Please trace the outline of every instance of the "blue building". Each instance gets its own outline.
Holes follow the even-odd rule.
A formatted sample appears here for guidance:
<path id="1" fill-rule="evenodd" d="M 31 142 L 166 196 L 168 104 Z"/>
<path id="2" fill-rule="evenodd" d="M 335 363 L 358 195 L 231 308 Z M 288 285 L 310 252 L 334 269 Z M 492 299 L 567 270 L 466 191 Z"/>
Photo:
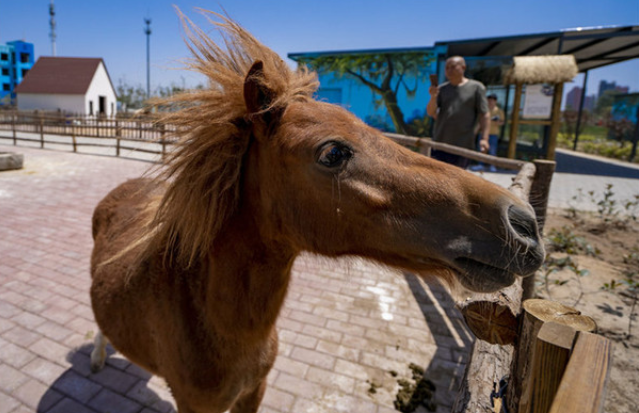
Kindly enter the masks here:
<path id="1" fill-rule="evenodd" d="M 612 26 L 604 27 L 569 29 L 555 32 L 488 38 L 436 42 L 433 46 L 376 50 L 347 50 L 328 52 L 305 52 L 288 54 L 289 58 L 316 71 L 319 75 L 320 85 L 317 97 L 328 102 L 342 105 L 367 123 L 384 131 L 402 133 L 414 136 L 430 136 L 431 119 L 424 112 L 429 99 L 430 74 L 436 74 L 440 84 L 445 81 L 444 70 L 446 58 L 453 56 L 463 56 L 467 62 L 466 77 L 483 82 L 490 94 L 496 94 L 499 107 L 505 111 L 507 124 L 501 129 L 500 144 L 505 147 L 508 141 L 515 98 L 515 85 L 505 85 L 505 75 L 512 66 L 514 56 L 574 55 L 579 71 L 586 74 L 582 88 L 585 96 L 585 82 L 589 70 L 632 59 L 639 58 L 639 26 Z M 517 140 L 533 151 L 545 152 L 549 144 L 550 126 L 527 124 L 525 133 L 519 133 Z M 534 146 L 539 142 L 544 142 L 541 146 Z"/>
<path id="2" fill-rule="evenodd" d="M 12 41 L 0 46 L 0 105 L 10 105 L 15 104 L 15 88 L 23 79 L 34 64 L 34 45 L 30 43 L 18 40 L 19 41 Z"/>

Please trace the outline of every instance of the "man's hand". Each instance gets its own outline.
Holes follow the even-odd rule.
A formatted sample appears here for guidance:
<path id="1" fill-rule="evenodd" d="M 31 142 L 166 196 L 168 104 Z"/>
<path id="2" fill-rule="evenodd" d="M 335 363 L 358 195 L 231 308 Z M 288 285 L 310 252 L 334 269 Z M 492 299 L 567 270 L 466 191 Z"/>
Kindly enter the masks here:
<path id="1" fill-rule="evenodd" d="M 481 139 L 479 143 L 481 153 L 488 153 L 488 151 L 490 148 L 489 140 L 487 139 Z"/>
<path id="2" fill-rule="evenodd" d="M 427 114 L 435 119 L 437 119 L 437 114 L 438 110 L 437 103 L 437 98 L 439 91 L 439 87 L 437 86 L 430 86 L 429 91 L 431 97 L 430 100 L 427 105 L 426 110 Z"/>

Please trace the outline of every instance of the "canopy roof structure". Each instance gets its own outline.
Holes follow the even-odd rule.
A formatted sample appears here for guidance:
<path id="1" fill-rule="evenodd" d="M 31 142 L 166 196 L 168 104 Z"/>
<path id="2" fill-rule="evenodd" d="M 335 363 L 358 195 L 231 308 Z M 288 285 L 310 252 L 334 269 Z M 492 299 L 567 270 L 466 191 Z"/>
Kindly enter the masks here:
<path id="1" fill-rule="evenodd" d="M 639 57 L 639 26 L 615 26 L 611 27 L 578 28 L 562 30 L 557 32 L 514 36 L 437 42 L 434 46 L 447 46 L 447 56 L 453 56 L 457 55 L 465 57 L 516 56 L 561 55 L 569 54 L 575 57 L 579 72 L 582 72 Z"/>

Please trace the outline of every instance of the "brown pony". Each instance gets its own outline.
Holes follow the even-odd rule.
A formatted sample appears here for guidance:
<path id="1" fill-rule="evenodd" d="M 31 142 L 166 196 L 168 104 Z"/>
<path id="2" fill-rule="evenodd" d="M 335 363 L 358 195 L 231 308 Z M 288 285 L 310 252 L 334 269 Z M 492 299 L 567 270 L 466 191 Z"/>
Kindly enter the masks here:
<path id="1" fill-rule="evenodd" d="M 210 88 L 175 97 L 164 121 L 177 125 L 182 137 L 160 176 L 127 181 L 107 195 L 96 208 L 93 219 L 92 306 L 100 329 L 91 358 L 94 372 L 104 365 L 107 339 L 131 361 L 167 380 L 181 413 L 257 412 L 264 393 L 267 375 L 275 360 L 278 348 L 275 324 L 287 292 L 294 260 L 303 250 L 331 257 L 355 255 L 424 275 L 435 274 L 474 291 L 491 291 L 512 284 L 516 275 L 531 275 L 541 264 L 544 254 L 531 207 L 503 189 L 462 170 L 427 158 L 401 147 L 342 108 L 312 99 L 318 85 L 315 74 L 304 70 L 292 71 L 278 56 L 235 23 L 222 16 L 216 24 L 225 37 L 223 50 L 187 19 L 185 25 L 194 57 L 189 65 L 209 78 Z"/>

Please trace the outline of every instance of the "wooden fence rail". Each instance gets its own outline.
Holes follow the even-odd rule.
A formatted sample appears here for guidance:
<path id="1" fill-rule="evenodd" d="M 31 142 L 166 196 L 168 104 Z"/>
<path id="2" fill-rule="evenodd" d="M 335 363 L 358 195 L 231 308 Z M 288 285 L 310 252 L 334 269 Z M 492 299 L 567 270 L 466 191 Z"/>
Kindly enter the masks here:
<path id="1" fill-rule="evenodd" d="M 62 114 L 23 112 L 0 112 L 0 131 L 7 130 L 13 131 L 11 138 L 0 136 L 0 138 L 11 139 L 16 146 L 19 141 L 39 143 L 42 149 L 46 143 L 58 145 L 71 145 L 75 153 L 81 146 L 92 147 L 115 148 L 116 156 L 120 156 L 121 150 L 128 150 L 164 156 L 167 151 L 167 146 L 175 144 L 175 126 L 159 123 L 154 117 L 135 117 L 128 119 L 92 117 L 84 116 L 69 116 Z M 155 150 L 151 148 L 132 147 L 125 142 L 137 142 L 156 143 L 161 145 L 161 149 Z M 19 136 L 17 132 L 39 135 L 39 138 Z M 91 142 L 83 141 L 78 141 L 78 137 L 89 138 L 100 138 Z M 69 137 L 69 141 L 59 139 L 59 137 Z M 47 135 L 54 135 L 57 139 L 51 139 Z M 101 138 L 108 138 L 112 141 Z"/>

